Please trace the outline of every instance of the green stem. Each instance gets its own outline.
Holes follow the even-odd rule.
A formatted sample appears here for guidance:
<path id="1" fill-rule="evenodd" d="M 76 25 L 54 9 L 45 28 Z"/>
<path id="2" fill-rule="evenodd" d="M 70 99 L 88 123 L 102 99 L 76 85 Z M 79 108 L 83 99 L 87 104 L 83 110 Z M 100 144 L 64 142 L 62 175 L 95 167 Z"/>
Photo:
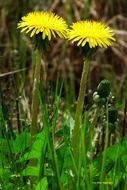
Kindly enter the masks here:
<path id="1" fill-rule="evenodd" d="M 60 170 L 58 160 L 56 151 L 55 146 L 55 129 L 57 125 L 58 114 L 60 102 L 60 99 L 62 91 L 63 83 L 61 84 L 60 91 L 59 90 L 59 80 L 58 82 L 59 77 L 57 80 L 57 82 L 55 96 L 54 109 L 53 114 L 52 129 L 52 146 L 53 160 L 54 166 L 55 168 L 57 181 L 58 185 L 58 189 L 60 190 L 64 190 L 64 188 L 61 182 L 60 174 Z M 57 95 L 58 91 L 60 92 L 59 93 L 59 95 Z"/>
<path id="2" fill-rule="evenodd" d="M 84 176 L 83 174 L 84 187 L 82 188 L 86 189 L 90 189 L 90 186 L 88 172 L 88 168 L 87 153 L 87 147 L 88 145 L 86 137 L 87 132 L 86 134 L 87 128 L 86 130 L 87 124 L 87 118 L 86 120 L 87 116 L 88 118 L 87 113 L 85 113 L 84 125 L 84 127 L 82 127 L 81 132 L 81 145 L 82 149 L 81 147 L 82 155 L 82 160 L 84 168 Z"/>
<path id="3" fill-rule="evenodd" d="M 73 154 L 71 149 L 70 148 L 69 146 L 69 151 L 72 162 L 74 171 L 75 171 L 75 173 L 78 177 L 78 173 L 75 161 L 73 157 Z"/>
<path id="4" fill-rule="evenodd" d="M 90 147 L 87 148 L 90 148 L 90 152 L 91 150 L 93 154 L 92 147 L 92 143 L 93 137 L 95 133 L 95 127 L 97 123 L 98 117 L 100 113 L 100 107 L 98 106 L 95 110 L 94 116 L 92 121 L 91 124 L 89 131 L 87 142 Z"/>
<path id="5" fill-rule="evenodd" d="M 46 130 L 47 138 L 45 144 L 47 144 L 47 150 L 49 158 L 47 159 L 51 159 L 54 160 L 53 154 L 52 141 L 50 134 L 50 132 L 51 126 L 48 120 L 48 112 L 46 106 L 45 100 L 42 99 L 44 98 L 39 92 L 40 107 L 42 119 L 43 125 L 44 126 L 43 130 Z M 44 164 L 40 164 L 40 171 L 41 173 L 41 170 Z M 43 152 L 42 150 L 42 157 L 43 155 L 46 150 Z M 42 177 L 41 174 L 40 175 L 40 177 Z M 40 178 L 39 179 L 40 181 Z"/>
<path id="6" fill-rule="evenodd" d="M 106 155 L 106 150 L 108 146 L 109 137 L 109 133 L 108 118 L 108 101 L 106 105 L 107 118 L 106 131 L 105 138 L 105 142 L 103 154 L 102 163 L 101 173 L 100 180 L 100 190 L 103 190 L 103 184 L 105 173 L 105 169 Z"/>
<path id="7" fill-rule="evenodd" d="M 60 174 L 58 162 L 57 156 L 55 148 L 55 144 L 54 133 L 54 129 L 53 127 L 52 138 L 53 144 L 52 145 L 53 155 L 55 167 L 57 179 L 59 190 L 64 190 L 64 188 L 61 183 Z"/>
<path id="8" fill-rule="evenodd" d="M 78 166 L 79 160 L 78 162 L 79 158 L 79 146 L 80 142 L 79 144 L 80 136 L 80 129 L 82 117 L 82 113 L 83 109 L 84 100 L 86 92 L 87 76 L 88 76 L 89 66 L 89 61 L 87 58 L 84 62 L 83 70 L 80 84 L 79 96 L 78 97 L 76 110 L 75 119 L 75 124 L 72 136 L 72 147 L 75 161 Z"/>
<path id="9" fill-rule="evenodd" d="M 95 111 L 93 119 L 91 123 L 91 125 L 89 131 L 88 138 L 87 136 L 88 151 L 90 151 L 91 156 L 90 161 L 89 173 L 90 175 L 90 189 L 92 190 L 93 188 L 93 163 L 94 149 L 93 144 L 92 146 L 93 139 L 95 132 L 95 127 L 97 123 L 98 117 L 100 113 L 100 107 L 97 107 Z"/>
<path id="10" fill-rule="evenodd" d="M 40 76 L 41 60 L 41 51 L 38 49 L 36 49 L 36 56 L 35 71 L 34 76 L 33 91 L 32 103 L 31 114 L 32 119 L 31 126 L 31 135 L 34 136 L 37 132 L 37 117 L 38 113 L 39 101 L 38 91 L 40 80 Z"/>

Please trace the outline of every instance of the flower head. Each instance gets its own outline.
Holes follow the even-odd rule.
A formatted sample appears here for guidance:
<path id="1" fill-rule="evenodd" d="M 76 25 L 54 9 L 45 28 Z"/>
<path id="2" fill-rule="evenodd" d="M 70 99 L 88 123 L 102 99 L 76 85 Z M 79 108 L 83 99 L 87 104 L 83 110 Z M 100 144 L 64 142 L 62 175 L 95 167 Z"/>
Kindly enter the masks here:
<path id="1" fill-rule="evenodd" d="M 68 35 L 67 39 L 73 43 L 77 43 L 77 46 L 84 46 L 88 43 L 90 48 L 95 48 L 97 46 L 103 47 L 107 47 L 112 45 L 113 41 L 115 41 L 114 34 L 113 30 L 111 29 L 103 23 L 94 21 L 79 21 L 72 24 L 71 29 L 69 29 L 68 34 Z"/>
<path id="2" fill-rule="evenodd" d="M 65 37 L 67 29 L 67 25 L 65 21 L 60 17 L 51 12 L 37 11 L 33 12 L 31 12 L 27 14 L 28 15 L 22 17 L 22 19 L 18 24 L 18 28 L 22 28 L 21 32 L 23 32 L 27 33 L 32 37 L 38 34 L 42 34 L 42 38 L 44 41 L 47 36 L 48 40 L 51 40 L 52 37 L 56 37 L 56 35 L 57 35 L 62 38 Z"/>

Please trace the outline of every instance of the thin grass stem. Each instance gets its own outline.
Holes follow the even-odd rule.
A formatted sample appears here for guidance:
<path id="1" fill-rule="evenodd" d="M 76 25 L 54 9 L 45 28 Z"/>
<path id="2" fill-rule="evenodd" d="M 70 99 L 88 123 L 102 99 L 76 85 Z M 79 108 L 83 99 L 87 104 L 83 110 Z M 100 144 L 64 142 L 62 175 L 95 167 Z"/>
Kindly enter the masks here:
<path id="1" fill-rule="evenodd" d="M 90 177 L 90 184 L 91 188 L 90 189 L 92 190 L 93 188 L 93 158 L 94 154 L 93 139 L 95 131 L 95 127 L 97 123 L 98 118 L 100 111 L 100 107 L 97 107 L 95 111 L 95 113 L 92 121 L 91 124 L 89 131 L 89 133 L 88 138 L 89 136 L 88 141 L 88 145 L 90 145 L 89 149 L 91 156 L 90 160 L 91 158 L 90 171 L 89 169 Z"/>
<path id="2" fill-rule="evenodd" d="M 34 76 L 33 91 L 32 103 L 31 114 L 32 121 L 31 123 L 31 127 L 30 131 L 32 136 L 34 136 L 37 132 L 37 117 L 38 113 L 39 101 L 38 91 L 40 80 L 40 76 L 41 60 L 41 51 L 38 49 L 36 49 L 36 56 L 35 71 Z"/>
<path id="3" fill-rule="evenodd" d="M 103 183 L 105 175 L 105 170 L 106 156 L 106 150 L 108 146 L 109 136 L 109 132 L 108 117 L 108 102 L 107 100 L 106 106 L 106 110 L 107 120 L 106 125 L 105 140 L 104 151 L 103 152 L 102 165 L 100 179 L 100 183 L 101 181 L 100 186 L 100 190 L 103 190 L 104 184 Z"/>

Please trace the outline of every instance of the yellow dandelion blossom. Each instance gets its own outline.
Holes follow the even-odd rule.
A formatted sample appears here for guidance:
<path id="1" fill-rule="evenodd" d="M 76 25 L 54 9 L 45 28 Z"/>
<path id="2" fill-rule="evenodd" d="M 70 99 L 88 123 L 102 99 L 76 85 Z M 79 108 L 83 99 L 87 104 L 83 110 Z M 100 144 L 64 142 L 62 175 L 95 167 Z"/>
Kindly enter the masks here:
<path id="1" fill-rule="evenodd" d="M 103 23 L 94 21 L 80 21 L 73 23 L 71 27 L 68 31 L 68 40 L 72 42 L 77 44 L 77 46 L 82 46 L 82 47 L 86 45 L 88 43 L 90 48 L 95 48 L 96 46 L 105 47 L 111 46 L 115 40 L 114 35 L 114 33 L 112 29 L 107 26 Z"/>
<path id="2" fill-rule="evenodd" d="M 42 38 L 43 40 L 47 37 L 50 41 L 53 36 L 55 39 L 56 35 L 56 34 L 61 38 L 65 37 L 66 35 L 67 29 L 67 25 L 63 18 L 60 17 L 51 12 L 41 11 L 34 11 L 36 12 L 32 12 L 28 13 L 25 17 L 24 15 L 21 20 L 18 24 L 18 28 L 22 28 L 21 31 L 22 32 L 28 33 L 30 36 L 31 37 L 32 37 L 40 33 L 42 34 Z"/>

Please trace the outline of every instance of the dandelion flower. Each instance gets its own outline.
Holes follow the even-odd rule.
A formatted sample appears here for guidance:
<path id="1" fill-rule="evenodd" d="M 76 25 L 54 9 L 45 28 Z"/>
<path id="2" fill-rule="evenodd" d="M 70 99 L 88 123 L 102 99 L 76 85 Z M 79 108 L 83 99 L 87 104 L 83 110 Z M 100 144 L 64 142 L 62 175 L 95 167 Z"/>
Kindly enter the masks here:
<path id="1" fill-rule="evenodd" d="M 94 21 L 79 21 L 77 22 L 72 24 L 70 28 L 67 33 L 67 38 L 70 42 L 75 43 L 79 46 L 84 47 L 80 49 L 86 54 L 84 61 L 83 69 L 80 84 L 79 93 L 78 97 L 77 102 L 75 117 L 75 123 L 72 135 L 72 148 L 75 161 L 78 167 L 79 159 L 79 147 L 77 143 L 80 141 L 80 130 L 82 118 L 83 107 L 84 103 L 84 99 L 86 95 L 86 90 L 87 78 L 88 76 L 90 63 L 89 60 L 92 55 L 96 50 L 96 47 L 104 47 L 104 48 L 112 45 L 115 40 L 114 34 L 113 30 L 103 23 Z M 92 129 L 91 127 L 90 133 L 92 139 L 93 137 L 93 133 L 92 133 L 94 125 L 91 123 Z"/>
<path id="2" fill-rule="evenodd" d="M 36 59 L 35 60 L 35 70 L 33 88 L 32 104 L 31 111 L 31 126 L 30 131 L 33 136 L 37 133 L 37 120 L 39 104 L 38 89 L 38 88 L 40 84 L 41 64 L 41 60 L 42 56 L 41 56 L 47 48 L 51 39 L 56 37 L 57 36 L 61 37 L 59 38 L 64 38 L 66 35 L 68 28 L 66 22 L 60 17 L 59 16 L 54 14 L 55 13 L 40 11 L 35 11 L 29 13 L 25 16 L 22 17 L 20 22 L 19 22 L 17 27 L 21 29 L 21 32 L 25 32 L 27 34 L 32 38 L 33 36 L 34 47 Z"/>
<path id="3" fill-rule="evenodd" d="M 49 41 L 50 41 L 53 36 L 55 38 L 57 34 L 60 38 L 61 38 L 65 37 L 67 29 L 67 25 L 65 21 L 60 17 L 51 12 L 37 11 L 33 12 L 31 12 L 27 14 L 28 15 L 22 17 L 22 19 L 18 24 L 18 28 L 21 28 L 21 32 L 23 32 L 27 33 L 32 37 L 36 35 L 41 33 L 42 34 L 42 38 L 44 41 L 47 37 Z"/>
<path id="4" fill-rule="evenodd" d="M 114 33 L 112 29 L 107 26 L 103 23 L 94 21 L 79 21 L 72 24 L 71 29 L 69 29 L 68 34 L 68 40 L 72 42 L 77 44 L 77 46 L 81 46 L 84 47 L 88 43 L 90 48 L 95 48 L 96 46 L 103 47 L 107 47 L 112 45 L 115 40 L 114 35 Z"/>

